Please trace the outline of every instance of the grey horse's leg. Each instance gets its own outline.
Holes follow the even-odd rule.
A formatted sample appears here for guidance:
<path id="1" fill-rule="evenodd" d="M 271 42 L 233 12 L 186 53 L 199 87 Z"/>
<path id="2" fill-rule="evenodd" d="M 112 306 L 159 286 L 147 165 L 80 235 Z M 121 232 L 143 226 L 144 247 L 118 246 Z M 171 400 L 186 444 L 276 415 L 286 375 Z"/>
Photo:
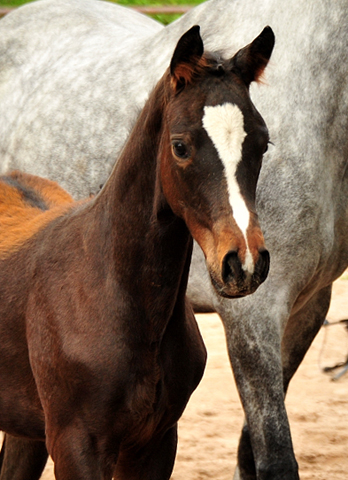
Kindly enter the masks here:
<path id="1" fill-rule="evenodd" d="M 44 442 L 14 437 L 5 433 L 5 435 L 0 455 L 0 480 L 38 480 L 41 476 L 46 464 L 48 456 L 47 450 Z"/>
<path id="2" fill-rule="evenodd" d="M 293 376 L 303 359 L 311 344 L 322 325 L 325 319 L 330 304 L 332 284 L 318 291 L 303 308 L 289 318 L 282 339 L 282 363 L 283 373 L 284 395 Z M 233 480 L 256 480 L 256 475 L 255 466 L 248 427 L 245 425 L 243 428 L 238 449 L 238 465 L 234 475 Z"/>
<path id="3" fill-rule="evenodd" d="M 238 453 L 239 476 L 243 480 L 299 480 L 298 468 L 293 449 L 287 413 L 285 407 L 281 355 L 281 326 L 289 316 L 287 303 L 283 301 L 283 297 L 288 297 L 287 289 L 283 288 L 283 292 L 269 286 L 254 294 L 254 299 L 235 300 L 233 306 L 238 302 L 236 312 L 227 318 L 222 316 L 224 322 L 228 344 L 228 350 L 237 386 L 241 399 L 248 427 L 243 428 Z"/>
<path id="4" fill-rule="evenodd" d="M 286 392 L 290 381 L 303 359 L 310 346 L 325 320 L 330 304 L 332 288 L 332 283 L 316 293 L 306 305 L 296 314 L 290 317 L 285 329 L 282 341 L 282 360 L 283 370 L 284 392 Z"/>

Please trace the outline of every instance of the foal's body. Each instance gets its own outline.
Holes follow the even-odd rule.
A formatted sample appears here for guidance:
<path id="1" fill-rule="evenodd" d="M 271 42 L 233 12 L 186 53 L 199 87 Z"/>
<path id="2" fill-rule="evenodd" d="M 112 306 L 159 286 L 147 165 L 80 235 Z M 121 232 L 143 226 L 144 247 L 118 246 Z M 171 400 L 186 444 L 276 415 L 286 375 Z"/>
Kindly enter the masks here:
<path id="1" fill-rule="evenodd" d="M 0 243 L 0 429 L 7 433 L 1 468 L 1 480 L 39 478 L 48 451 L 54 460 L 56 480 L 133 479 L 168 480 L 171 474 L 177 445 L 177 422 L 203 373 L 206 353 L 192 310 L 185 298 L 191 256 L 192 234 L 204 250 L 212 280 L 217 291 L 226 297 L 243 296 L 254 292 L 267 276 L 269 259 L 254 210 L 255 190 L 263 154 L 269 140 L 266 125 L 249 98 L 249 84 L 260 77 L 274 46 L 274 35 L 269 27 L 231 59 L 225 60 L 215 55 L 204 55 L 198 27 L 192 27 L 179 41 L 168 69 L 150 96 L 110 177 L 96 197 L 82 203 L 71 203 L 71 199 L 58 200 L 45 212 L 46 194 L 24 175 L 0 177 L 0 190 L 12 185 L 16 192 L 4 204 L 2 216 L 14 215 L 11 198 L 20 195 L 24 209 L 37 209 L 34 223 L 18 214 L 23 229 L 0 227 L 0 239 L 11 233 L 13 241 Z M 18 446 L 25 448 L 29 447 L 18 460 Z M 45 184 L 37 178 L 37 186 Z"/>
<path id="2" fill-rule="evenodd" d="M 158 223 L 153 220 L 153 189 L 150 185 L 153 165 L 142 163 L 142 180 L 129 183 L 129 169 L 118 175 L 119 184 L 107 185 L 104 190 L 114 189 L 113 195 L 104 192 L 95 200 L 78 205 L 68 203 L 51 211 L 38 213 L 34 233 L 28 240 L 13 244 L 13 251 L 2 252 L 0 292 L 0 313 L 1 323 L 0 367 L 1 389 L 0 426 L 7 433 L 32 439 L 47 440 L 47 446 L 57 465 L 57 478 L 109 478 L 117 461 L 117 478 L 169 478 L 176 450 L 176 423 L 203 373 L 206 353 L 191 308 L 186 305 L 185 292 L 190 259 L 191 243 L 187 229 L 181 219 L 169 218 Z M 136 194 L 140 188 L 144 194 L 140 206 Z M 83 460 L 72 461 L 72 451 Z M 126 183 L 130 191 L 126 192 L 122 186 Z M 53 216 L 47 225 L 46 215 Z"/>
<path id="3" fill-rule="evenodd" d="M 18 251 L 1 261 L 1 279 L 0 298 L 21 298 L 16 302 L 1 302 L 0 315 L 7 322 L 1 323 L 0 374 L 2 384 L 0 422 L 2 429 L 13 435 L 42 440 L 48 437 L 48 449 L 60 467 L 66 462 L 69 466 L 69 478 L 98 478 L 100 474 L 106 475 L 116 461 L 122 438 L 119 474 L 123 479 L 122 469 L 127 468 L 126 478 L 139 478 L 147 472 L 150 478 L 168 478 L 173 464 L 176 445 L 176 424 L 190 395 L 202 376 L 205 362 L 205 350 L 192 311 L 185 304 L 184 293 L 188 274 L 190 246 L 186 228 L 181 221 L 175 221 L 162 230 L 145 223 L 140 225 L 138 216 L 131 213 L 132 204 L 127 197 L 127 213 L 123 216 L 117 211 L 117 222 L 104 214 L 106 206 L 100 201 L 72 208 L 61 217 L 61 209 L 56 210 L 57 218 L 44 227 Z M 71 448 L 92 458 L 89 463 L 75 471 L 67 457 Z M 156 251 L 160 261 L 150 270 L 145 272 L 137 267 Z M 103 459 L 104 472 L 93 458 L 95 449 Z M 173 297 L 172 278 L 179 278 L 177 295 Z M 156 452 L 156 463 L 147 457 Z M 173 238 L 181 248 L 172 247 Z M 26 336 L 29 344 L 29 358 L 27 353 Z M 146 216 L 151 224 L 151 211 Z"/>

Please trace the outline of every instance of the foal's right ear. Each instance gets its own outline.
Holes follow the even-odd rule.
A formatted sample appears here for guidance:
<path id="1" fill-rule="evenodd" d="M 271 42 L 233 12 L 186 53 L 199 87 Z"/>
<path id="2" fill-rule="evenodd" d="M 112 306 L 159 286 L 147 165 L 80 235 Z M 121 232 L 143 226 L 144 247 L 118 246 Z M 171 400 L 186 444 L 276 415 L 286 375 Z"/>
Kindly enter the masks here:
<path id="1" fill-rule="evenodd" d="M 203 42 L 200 35 L 200 26 L 194 26 L 183 35 L 178 42 L 171 60 L 170 69 L 172 84 L 175 90 L 178 90 L 187 84 L 191 83 L 195 74 L 199 69 L 201 59 L 204 51 Z"/>

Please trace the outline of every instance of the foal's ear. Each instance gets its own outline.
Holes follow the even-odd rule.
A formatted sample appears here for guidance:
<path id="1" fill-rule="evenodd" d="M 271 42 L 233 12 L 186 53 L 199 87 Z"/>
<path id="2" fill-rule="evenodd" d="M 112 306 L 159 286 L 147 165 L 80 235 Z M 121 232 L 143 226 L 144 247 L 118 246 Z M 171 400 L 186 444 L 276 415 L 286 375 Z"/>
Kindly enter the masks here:
<path id="1" fill-rule="evenodd" d="M 231 61 L 233 71 L 234 69 L 242 78 L 245 84 L 249 87 L 250 83 L 254 81 L 258 81 L 267 65 L 272 53 L 275 41 L 275 37 L 271 27 L 266 26 L 259 36 L 254 39 L 253 42 L 237 52 Z"/>
<path id="2" fill-rule="evenodd" d="M 199 70 L 200 62 L 204 49 L 202 40 L 200 34 L 200 26 L 194 26 L 183 35 L 178 42 L 171 60 L 170 69 L 172 84 L 175 90 L 177 90 L 189 83 L 191 83 L 195 74 Z"/>

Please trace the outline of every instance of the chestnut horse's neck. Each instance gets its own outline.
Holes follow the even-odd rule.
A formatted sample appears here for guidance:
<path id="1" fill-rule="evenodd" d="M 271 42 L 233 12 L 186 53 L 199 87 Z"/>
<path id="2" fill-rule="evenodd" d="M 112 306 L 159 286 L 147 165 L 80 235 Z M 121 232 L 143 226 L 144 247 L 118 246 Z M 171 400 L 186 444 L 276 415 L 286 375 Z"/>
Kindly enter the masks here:
<path id="1" fill-rule="evenodd" d="M 111 264 L 117 265 L 117 275 L 122 276 L 122 284 L 129 294 L 136 297 L 139 309 L 149 313 L 152 320 L 170 315 L 179 299 L 183 302 L 186 288 L 192 243 L 192 239 L 184 222 L 173 214 L 163 195 L 160 181 L 159 152 L 160 144 L 163 133 L 163 114 L 166 102 L 165 95 L 165 82 L 169 80 L 169 76 L 165 76 L 155 89 L 143 110 L 111 175 L 100 193 L 92 203 L 91 212 L 94 216 L 93 221 L 96 228 L 94 234 L 105 246 L 108 255 L 112 254 Z"/>

